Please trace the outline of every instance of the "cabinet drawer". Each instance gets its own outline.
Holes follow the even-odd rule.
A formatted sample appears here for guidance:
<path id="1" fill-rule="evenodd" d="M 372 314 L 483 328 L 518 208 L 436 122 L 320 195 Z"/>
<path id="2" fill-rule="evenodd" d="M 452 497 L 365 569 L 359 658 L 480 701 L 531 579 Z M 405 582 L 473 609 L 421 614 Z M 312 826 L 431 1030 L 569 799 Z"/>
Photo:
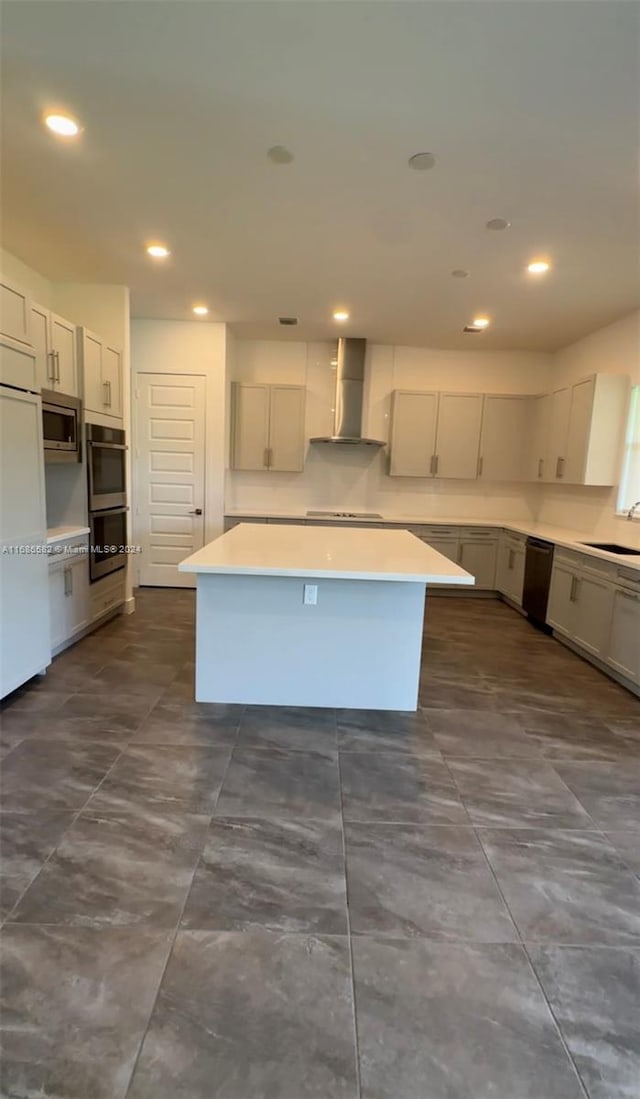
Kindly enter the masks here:
<path id="1" fill-rule="evenodd" d="M 465 538 L 465 540 L 485 540 L 489 539 L 497 540 L 499 535 L 498 529 L 490 527 L 476 527 L 470 526 L 459 528 L 460 536 Z"/>
<path id="2" fill-rule="evenodd" d="M 68 542 L 60 542 L 52 544 L 48 548 L 48 557 L 49 569 L 54 568 L 68 563 L 70 559 L 75 560 L 80 556 L 88 552 L 88 535 L 84 535 L 71 540 Z"/>
<path id="3" fill-rule="evenodd" d="M 90 591 L 90 617 L 92 622 L 110 610 L 124 603 L 125 591 L 124 579 L 119 578 L 115 580 L 108 578 L 92 585 Z"/>

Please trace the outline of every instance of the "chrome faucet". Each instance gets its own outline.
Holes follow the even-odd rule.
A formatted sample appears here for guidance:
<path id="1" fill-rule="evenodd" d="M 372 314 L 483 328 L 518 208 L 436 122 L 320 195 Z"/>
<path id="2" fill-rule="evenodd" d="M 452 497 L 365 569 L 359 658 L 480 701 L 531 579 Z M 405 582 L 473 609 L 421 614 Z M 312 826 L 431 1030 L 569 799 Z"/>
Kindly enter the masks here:
<path id="1" fill-rule="evenodd" d="M 632 520 L 635 514 L 636 509 L 640 506 L 640 500 L 638 500 L 630 507 L 627 513 L 627 519 Z"/>

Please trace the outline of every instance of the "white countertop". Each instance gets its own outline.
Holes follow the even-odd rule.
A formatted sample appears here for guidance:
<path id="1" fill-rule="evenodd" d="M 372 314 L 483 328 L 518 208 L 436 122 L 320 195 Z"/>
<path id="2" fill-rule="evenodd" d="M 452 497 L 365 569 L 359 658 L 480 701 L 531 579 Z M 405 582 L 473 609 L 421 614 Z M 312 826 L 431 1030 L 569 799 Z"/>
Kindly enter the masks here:
<path id="1" fill-rule="evenodd" d="M 87 526 L 82 526 L 73 525 L 69 526 L 61 526 L 47 529 L 46 543 L 49 545 L 73 539 L 89 533 L 91 529 Z"/>
<path id="2" fill-rule="evenodd" d="M 520 534 L 548 540 L 559 546 L 617 564 L 625 568 L 640 571 L 640 556 L 615 554 L 585 546 L 584 541 L 614 541 L 614 539 L 599 538 L 582 531 L 531 521 L 496 517 L 486 518 L 470 518 L 465 516 L 445 517 L 434 517 L 383 514 L 376 519 L 366 519 L 359 516 L 349 517 L 327 516 L 325 520 L 307 517 L 306 512 L 260 512 L 244 510 L 226 510 L 225 517 L 231 518 L 262 519 L 282 519 L 306 521 L 315 525 L 323 522 L 348 525 L 355 523 L 396 525 L 418 527 L 436 526 L 441 527 L 463 526 L 468 527 L 500 528 Z M 626 541 L 623 535 L 617 535 L 624 545 Z"/>
<path id="3" fill-rule="evenodd" d="M 300 525 L 264 525 L 240 524 L 180 563 L 178 567 L 180 572 L 203 573 L 269 575 L 300 577 L 320 577 L 349 580 L 370 580 L 473 585 L 474 577 L 407 531 L 308 526 Z"/>

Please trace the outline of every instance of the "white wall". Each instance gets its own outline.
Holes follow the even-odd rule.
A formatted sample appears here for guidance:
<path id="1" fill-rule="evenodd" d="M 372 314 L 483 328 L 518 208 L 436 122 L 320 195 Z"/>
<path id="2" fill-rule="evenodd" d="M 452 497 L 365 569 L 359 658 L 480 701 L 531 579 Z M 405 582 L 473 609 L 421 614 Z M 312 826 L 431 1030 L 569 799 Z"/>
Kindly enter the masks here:
<path id="1" fill-rule="evenodd" d="M 16 284 L 21 288 L 29 293 L 37 303 L 46 308 L 52 308 L 52 282 L 24 263 L 17 257 L 7 251 L 0 249 L 0 271 L 7 280 Z"/>
<path id="2" fill-rule="evenodd" d="M 365 447 L 308 446 L 303 474 L 227 472 L 227 508 L 236 509 L 285 511 L 312 508 L 338 510 L 370 511 L 421 516 L 531 518 L 536 503 L 538 486 L 388 477 L 386 473 L 387 451 Z M 363 418 L 364 433 L 388 441 L 391 391 L 396 388 L 466 392 L 531 393 L 543 392 L 551 381 L 552 357 L 543 353 L 512 352 L 456 352 L 370 344 L 368 351 Z M 307 387 L 305 437 L 331 433 L 335 373 L 331 364 L 336 344 L 283 341 L 236 341 L 235 349 L 233 369 L 235 380 L 296 383 Z"/>
<path id="3" fill-rule="evenodd" d="M 205 543 L 222 533 L 224 509 L 224 479 L 227 450 L 225 437 L 226 397 L 226 366 L 227 354 L 233 352 L 230 345 L 228 353 L 226 325 L 218 323 L 142 320 L 135 319 L 131 324 L 131 357 L 133 388 L 137 374 L 147 373 L 202 375 L 206 380 L 205 449 Z M 135 522 L 135 493 L 133 498 L 134 520 L 134 540 L 140 541 Z"/>
<path id="4" fill-rule="evenodd" d="M 553 384 L 559 388 L 573 383 L 595 372 L 629 374 L 632 386 L 640 384 L 640 310 L 614 323 L 597 331 L 556 353 L 554 357 Z M 618 489 L 555 485 L 545 485 L 540 495 L 535 517 L 541 521 L 561 525 L 592 534 L 596 539 L 617 541 L 640 549 L 640 524 L 627 522 L 625 518 L 616 515 Z M 612 440 L 612 445 L 617 445 L 620 440 Z"/>

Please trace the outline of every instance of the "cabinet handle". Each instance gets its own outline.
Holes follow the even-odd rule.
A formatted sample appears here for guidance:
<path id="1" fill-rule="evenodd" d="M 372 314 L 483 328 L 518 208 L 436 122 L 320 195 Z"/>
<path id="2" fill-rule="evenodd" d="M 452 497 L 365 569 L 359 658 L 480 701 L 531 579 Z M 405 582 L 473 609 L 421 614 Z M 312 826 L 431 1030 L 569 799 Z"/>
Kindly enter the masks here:
<path id="1" fill-rule="evenodd" d="M 438 474 L 439 458 L 438 454 L 434 455 L 434 474 L 436 475 Z"/>
<path id="2" fill-rule="evenodd" d="M 618 589 L 620 595 L 635 602 L 640 602 L 640 595 L 626 591 L 622 589 Z"/>
<path id="3" fill-rule="evenodd" d="M 481 455 L 478 460 L 478 476 L 481 477 L 483 472 L 483 458 Z"/>
<path id="4" fill-rule="evenodd" d="M 64 595 L 68 596 L 72 594 L 72 582 L 71 569 L 70 567 L 66 567 L 63 572 L 64 580 Z"/>
<path id="5" fill-rule="evenodd" d="M 511 548 L 509 549 L 508 566 L 508 570 L 513 570 L 514 566 L 515 556 L 514 550 Z"/>
<path id="6" fill-rule="evenodd" d="M 108 384 L 106 381 L 102 383 L 103 389 L 103 404 L 105 407 L 108 406 L 108 392 L 107 388 Z"/>
<path id="7" fill-rule="evenodd" d="M 265 446 L 263 456 L 263 466 L 268 469 L 269 467 L 269 448 Z"/>
<path id="8" fill-rule="evenodd" d="M 556 470 L 556 478 L 561 479 L 564 473 L 564 465 L 565 459 L 562 457 L 558 457 L 557 461 Z"/>
<path id="9" fill-rule="evenodd" d="M 55 383 L 55 368 L 54 351 L 47 352 L 47 376 L 50 383 L 53 384 Z"/>
<path id="10" fill-rule="evenodd" d="M 579 580 L 577 576 L 572 576 L 571 588 L 569 598 L 571 602 L 577 602 L 578 596 L 578 590 Z"/>
<path id="11" fill-rule="evenodd" d="M 543 474 L 544 461 L 543 457 L 538 460 L 538 479 L 542 478 Z"/>

